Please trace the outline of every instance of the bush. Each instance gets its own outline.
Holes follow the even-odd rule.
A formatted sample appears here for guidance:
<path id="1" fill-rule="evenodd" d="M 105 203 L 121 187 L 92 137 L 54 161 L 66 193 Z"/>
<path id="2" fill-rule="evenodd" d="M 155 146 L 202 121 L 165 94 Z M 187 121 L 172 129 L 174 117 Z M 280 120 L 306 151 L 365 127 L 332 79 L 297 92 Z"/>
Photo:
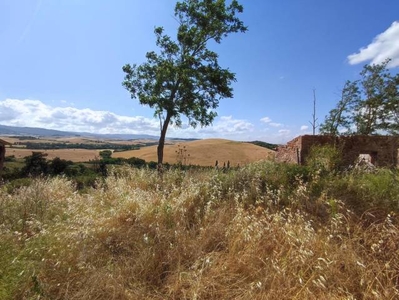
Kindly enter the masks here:
<path id="1" fill-rule="evenodd" d="M 4 161 L 7 162 L 15 162 L 16 160 L 15 155 L 8 155 L 10 156 L 6 156 Z"/>
<path id="2" fill-rule="evenodd" d="M 126 161 L 129 165 L 139 168 L 145 167 L 146 163 L 144 159 L 141 159 L 136 157 L 132 157 L 126 160 Z"/>
<path id="3" fill-rule="evenodd" d="M 361 214 L 371 209 L 375 210 L 375 209 L 384 211 L 386 213 L 393 211 L 399 213 L 399 170 L 382 169 L 378 169 L 375 173 L 359 172 L 353 171 L 331 179 L 328 183 L 326 189 L 331 196 L 342 200 L 350 207 L 359 214 Z"/>
<path id="4" fill-rule="evenodd" d="M 44 158 L 48 155 L 46 153 L 38 152 L 32 152 L 32 155 L 24 158 L 25 162 L 25 166 L 22 169 L 22 174 L 25 176 L 31 176 L 35 177 L 48 174 L 48 164 L 46 158 Z"/>
<path id="5" fill-rule="evenodd" d="M 306 164 L 312 172 L 319 172 L 323 174 L 327 174 L 338 170 L 341 164 L 342 160 L 342 153 L 340 149 L 333 145 L 325 145 L 321 146 L 317 145 L 311 147 L 309 155 L 307 157 Z"/>
<path id="6" fill-rule="evenodd" d="M 48 168 L 49 174 L 53 175 L 54 176 L 64 174 L 68 166 L 74 165 L 73 164 L 73 162 L 62 159 L 61 159 L 58 157 L 56 157 L 49 163 Z"/>

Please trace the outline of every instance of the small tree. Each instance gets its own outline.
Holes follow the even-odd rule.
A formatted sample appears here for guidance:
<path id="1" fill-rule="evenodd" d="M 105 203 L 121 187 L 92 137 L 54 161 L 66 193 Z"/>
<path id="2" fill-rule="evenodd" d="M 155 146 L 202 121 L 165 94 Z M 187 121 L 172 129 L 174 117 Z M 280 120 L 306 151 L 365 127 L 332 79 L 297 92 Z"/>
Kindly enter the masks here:
<path id="1" fill-rule="evenodd" d="M 112 151 L 110 150 L 103 150 L 99 152 L 99 156 L 100 156 L 102 160 L 107 160 L 111 159 L 112 155 Z"/>
<path id="2" fill-rule="evenodd" d="M 159 165 L 163 164 L 163 153 L 166 134 L 169 125 L 173 122 L 178 126 L 182 125 L 181 115 L 188 118 L 190 126 L 194 127 L 198 125 L 205 126 L 210 125 L 216 116 L 215 110 L 222 98 L 229 98 L 233 96 L 231 84 L 235 80 L 235 74 L 219 65 L 217 53 L 208 49 L 208 43 L 212 41 L 218 43 L 230 33 L 245 32 L 247 29 L 235 14 L 243 12 L 243 7 L 235 0 L 231 1 L 231 5 L 226 5 L 225 0 L 185 0 L 176 4 L 175 9 L 175 16 L 179 24 L 175 41 L 165 33 L 162 27 L 155 27 L 156 45 L 161 49 L 158 53 L 151 51 L 146 54 L 147 61 L 139 66 L 127 64 L 122 68 L 126 74 L 122 84 L 130 93 L 132 98 L 137 98 L 141 104 L 147 105 L 155 110 L 154 115 L 160 118 L 160 136 L 157 151 Z"/>
<path id="3" fill-rule="evenodd" d="M 47 153 L 39 152 L 32 152 L 32 155 L 24 158 L 25 162 L 25 166 L 22 168 L 22 172 L 25 176 L 29 175 L 34 177 L 42 175 L 47 175 L 48 173 L 48 163 L 46 159 L 47 155 Z"/>
<path id="4" fill-rule="evenodd" d="M 73 163 L 74 162 L 63 159 L 56 157 L 49 163 L 48 164 L 48 170 L 51 175 L 59 175 L 63 174 L 69 165 L 73 165 Z"/>

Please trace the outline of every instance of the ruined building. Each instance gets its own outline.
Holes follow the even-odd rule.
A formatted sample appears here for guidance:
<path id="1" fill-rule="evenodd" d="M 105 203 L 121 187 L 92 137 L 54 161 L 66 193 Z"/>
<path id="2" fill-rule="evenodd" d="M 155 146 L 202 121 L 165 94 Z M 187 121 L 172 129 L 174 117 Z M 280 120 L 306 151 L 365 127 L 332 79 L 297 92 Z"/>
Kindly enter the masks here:
<path id="1" fill-rule="evenodd" d="M 372 164 L 378 167 L 398 167 L 398 159 L 399 137 L 395 136 L 368 136 L 364 135 L 344 136 L 312 135 L 304 135 L 296 138 L 287 143 L 287 145 L 279 147 L 276 156 L 277 162 L 283 162 L 299 164 L 304 164 L 312 146 L 317 145 L 334 145 L 342 150 L 342 165 L 347 166 L 354 165 L 359 158 L 368 158 Z"/>

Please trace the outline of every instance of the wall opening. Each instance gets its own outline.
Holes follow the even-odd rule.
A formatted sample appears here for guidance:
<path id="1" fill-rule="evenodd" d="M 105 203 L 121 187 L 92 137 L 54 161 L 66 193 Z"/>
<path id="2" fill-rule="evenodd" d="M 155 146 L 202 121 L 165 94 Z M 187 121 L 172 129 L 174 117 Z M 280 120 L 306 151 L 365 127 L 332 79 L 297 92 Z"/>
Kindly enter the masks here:
<path id="1" fill-rule="evenodd" d="M 357 159 L 357 164 L 371 164 L 375 166 L 377 161 L 377 152 L 369 152 L 365 153 L 360 153 Z"/>

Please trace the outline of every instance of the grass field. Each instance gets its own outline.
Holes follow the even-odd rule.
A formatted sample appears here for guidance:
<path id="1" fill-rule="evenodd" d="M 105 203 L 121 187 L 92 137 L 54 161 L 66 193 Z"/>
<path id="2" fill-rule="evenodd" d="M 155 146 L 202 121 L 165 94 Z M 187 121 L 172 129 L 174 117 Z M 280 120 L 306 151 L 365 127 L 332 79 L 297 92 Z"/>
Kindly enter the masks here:
<path id="1" fill-rule="evenodd" d="M 63 177 L 33 179 L 28 186 L 17 189 L 0 188 L 0 299 L 94 299 L 98 300 L 173 299 L 280 299 L 285 300 L 298 299 L 365 299 L 399 299 L 399 206 L 397 202 L 399 191 L 397 170 L 379 170 L 373 173 L 349 172 L 342 174 L 329 174 L 310 169 L 265 161 L 225 172 L 214 170 L 168 170 L 161 179 L 155 170 L 118 167 L 92 189 L 79 193 L 72 182 Z"/>
<path id="2" fill-rule="evenodd" d="M 220 167 L 229 161 L 231 166 L 244 165 L 261 160 L 270 159 L 274 158 L 274 151 L 249 143 L 232 141 L 221 139 L 207 139 L 192 141 L 167 141 L 164 151 L 164 162 L 172 164 L 177 163 L 179 159 L 186 165 L 214 166 L 217 159 Z M 31 155 L 33 151 L 38 151 L 46 153 L 49 160 L 57 157 L 75 162 L 84 162 L 98 158 L 101 150 L 83 149 L 64 149 L 44 150 L 36 149 L 34 150 L 26 149 L 18 145 L 11 148 L 7 148 L 7 156 L 13 155 L 17 158 L 22 158 Z M 78 143 L 91 144 L 98 143 L 98 140 L 80 137 L 45 138 L 41 139 L 23 140 L 16 138 L 2 137 L 7 141 L 11 143 L 25 142 L 42 143 Z M 140 149 L 113 153 L 114 158 L 122 157 L 123 158 L 137 157 L 148 161 L 157 161 L 157 146 L 147 146 Z M 110 140 L 104 140 L 103 143 L 124 144 L 139 144 L 153 142 L 153 140 L 136 140 L 132 141 Z M 178 156 L 179 149 L 183 149 L 183 155 Z"/>
<path id="3" fill-rule="evenodd" d="M 35 143 L 44 143 L 48 144 L 57 143 L 64 143 L 79 144 L 77 143 L 87 144 L 110 143 L 114 144 L 133 145 L 154 142 L 153 140 L 132 140 L 128 141 L 120 140 L 102 140 L 100 141 L 95 139 L 82 137 L 61 137 L 29 139 L 20 139 L 16 137 L 9 137 L 5 136 L 0 138 L 14 144 L 12 148 L 6 148 L 6 156 L 14 155 L 17 158 L 23 158 L 32 154 L 32 151 L 39 152 L 43 152 L 47 154 L 47 159 L 50 160 L 56 157 L 67 160 L 70 160 L 74 162 L 84 162 L 98 158 L 101 150 L 95 149 L 58 149 L 44 150 L 37 149 L 33 150 L 29 149 L 25 149 L 23 145 L 18 145 L 18 143 L 24 143 L 28 142 Z"/>
<path id="4" fill-rule="evenodd" d="M 206 139 L 204 140 L 200 140 L 170 145 L 166 145 L 164 151 L 164 161 L 172 164 L 177 162 L 178 158 L 177 152 L 184 147 L 187 151 L 185 152 L 186 164 L 190 164 L 204 166 L 214 166 L 217 159 L 221 168 L 222 166 L 230 160 L 231 166 L 243 165 L 260 160 L 270 159 L 274 157 L 274 151 L 248 143 L 231 141 L 222 139 Z M 137 157 L 149 161 L 157 161 L 157 146 L 151 146 L 149 147 L 144 147 L 138 150 L 127 151 L 115 153 L 114 152 L 113 157 L 124 157 L 122 158 Z"/>
<path id="5" fill-rule="evenodd" d="M 33 150 L 21 148 L 6 148 L 6 155 L 9 156 L 13 155 L 17 158 L 22 158 L 31 155 L 32 151 L 37 152 L 42 152 L 48 154 L 47 157 L 48 160 L 54 159 L 56 157 L 67 160 L 70 160 L 74 162 L 84 162 L 98 158 L 99 158 L 99 150 L 77 149 L 65 149 L 43 150 Z"/>

